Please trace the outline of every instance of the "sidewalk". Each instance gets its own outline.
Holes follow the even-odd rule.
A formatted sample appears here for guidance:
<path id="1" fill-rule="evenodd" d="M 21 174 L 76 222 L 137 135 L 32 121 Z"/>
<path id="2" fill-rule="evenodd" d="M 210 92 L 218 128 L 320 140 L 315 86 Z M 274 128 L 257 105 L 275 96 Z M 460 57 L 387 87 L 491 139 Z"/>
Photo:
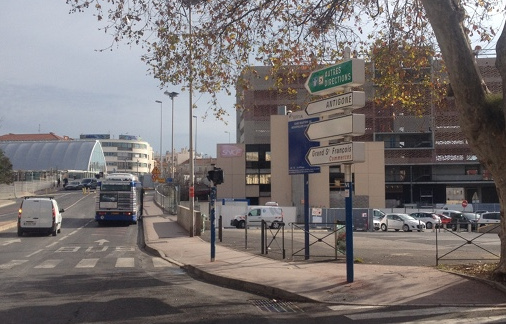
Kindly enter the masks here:
<path id="1" fill-rule="evenodd" d="M 146 248 L 173 263 L 185 269 L 191 274 L 210 283 L 259 294 L 272 298 L 294 301 L 313 301 L 329 303 L 365 305 L 459 306 L 470 305 L 489 306 L 506 305 L 506 292 L 503 287 L 445 272 L 429 267 L 414 267 L 361 264 L 354 264 L 354 280 L 351 284 L 347 282 L 346 264 L 330 262 L 326 263 L 284 262 L 216 245 L 215 261 L 211 263 L 210 252 L 210 244 L 197 237 L 189 237 L 187 232 L 177 224 L 175 216 L 163 215 L 161 210 L 151 200 L 144 203 L 145 213 L 143 220 Z"/>

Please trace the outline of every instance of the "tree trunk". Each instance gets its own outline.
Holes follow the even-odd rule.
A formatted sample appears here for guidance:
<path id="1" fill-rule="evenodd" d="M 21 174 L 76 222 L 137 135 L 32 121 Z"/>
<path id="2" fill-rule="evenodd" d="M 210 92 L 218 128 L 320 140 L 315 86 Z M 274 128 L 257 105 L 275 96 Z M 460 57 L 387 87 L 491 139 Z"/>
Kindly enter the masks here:
<path id="1" fill-rule="evenodd" d="M 504 100 L 499 104 L 495 106 L 488 101 L 486 91 L 464 28 L 462 22 L 464 12 L 458 0 L 422 0 L 428 18 L 434 31 L 447 68 L 451 85 L 455 95 L 456 107 L 460 114 L 460 125 L 464 134 L 468 140 L 470 147 L 493 176 L 501 206 L 501 230 L 499 235 L 501 240 L 501 254 L 497 272 L 502 275 L 506 275 L 506 220 L 504 216 L 504 208 L 506 201 L 506 153 L 505 110 Z M 497 58 L 496 65 L 501 74 L 503 94 L 506 90 L 506 35 L 505 29 L 497 45 Z"/>

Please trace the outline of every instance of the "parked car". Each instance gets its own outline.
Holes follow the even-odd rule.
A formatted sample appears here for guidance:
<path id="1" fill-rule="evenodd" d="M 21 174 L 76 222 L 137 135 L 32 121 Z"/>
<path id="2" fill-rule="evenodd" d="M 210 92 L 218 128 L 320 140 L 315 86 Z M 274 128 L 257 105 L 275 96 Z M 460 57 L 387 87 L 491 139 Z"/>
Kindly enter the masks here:
<path id="1" fill-rule="evenodd" d="M 65 190 L 80 190 L 84 187 L 83 186 L 80 181 L 75 180 L 73 181 L 68 182 L 66 186 L 65 185 Z"/>
<path id="2" fill-rule="evenodd" d="M 410 214 L 408 214 L 417 220 L 421 221 L 425 223 L 427 229 L 437 228 L 439 227 L 441 223 L 441 219 L 440 218 L 437 214 L 430 212 L 415 212 Z"/>
<path id="3" fill-rule="evenodd" d="M 500 212 L 486 212 L 482 214 L 481 215 L 477 222 L 478 226 L 484 226 L 488 224 L 495 224 L 500 223 L 501 219 L 500 214 Z"/>
<path id="4" fill-rule="evenodd" d="M 471 225 L 471 229 L 472 231 L 476 230 L 477 226 L 477 215 L 474 213 L 466 213 L 461 212 L 457 213 L 452 213 L 450 222 L 447 226 L 451 228 L 454 232 L 458 228 L 464 229 L 468 229 L 469 225 Z"/>
<path id="5" fill-rule="evenodd" d="M 463 213 L 461 211 L 451 210 L 442 210 L 437 212 L 438 215 L 443 215 L 451 218 L 454 215 L 459 215 Z"/>
<path id="6" fill-rule="evenodd" d="M 276 229 L 280 227 L 283 222 L 283 211 L 281 207 L 269 205 L 270 206 L 252 206 L 248 207 L 248 211 L 247 215 L 236 215 L 231 221 L 231 226 L 235 226 L 237 228 L 246 228 L 246 222 L 247 220 L 247 225 L 260 226 L 263 219 L 269 227 Z"/>
<path id="7" fill-rule="evenodd" d="M 451 217 L 449 216 L 444 215 L 440 214 L 438 215 L 440 218 L 441 222 L 441 226 L 447 225 L 451 223 Z"/>
<path id="8" fill-rule="evenodd" d="M 398 213 L 393 214 L 387 214 L 381 221 L 381 230 L 386 231 L 393 228 L 396 232 L 402 229 L 404 231 L 411 231 L 415 230 L 421 232 L 419 231 L 424 231 L 426 227 L 424 222 L 415 219 L 409 215 Z"/>
<path id="9" fill-rule="evenodd" d="M 17 233 L 18 236 L 23 236 L 24 233 L 44 233 L 51 234 L 54 236 L 61 232 L 62 217 L 61 213 L 64 213 L 64 208 L 60 209 L 56 200 L 52 197 L 25 197 L 22 201 L 18 212 Z"/>
<path id="10" fill-rule="evenodd" d="M 380 230 L 381 226 L 381 219 L 384 217 L 378 216 L 373 216 L 373 224 L 374 230 Z"/>
<path id="11" fill-rule="evenodd" d="M 85 178 L 81 180 L 82 187 L 89 189 L 96 189 L 97 185 L 97 180 L 94 178 Z"/>
<path id="12" fill-rule="evenodd" d="M 380 230 L 381 226 L 381 220 L 385 215 L 386 214 L 382 211 L 378 209 L 373 209 L 373 224 L 374 230 Z"/>

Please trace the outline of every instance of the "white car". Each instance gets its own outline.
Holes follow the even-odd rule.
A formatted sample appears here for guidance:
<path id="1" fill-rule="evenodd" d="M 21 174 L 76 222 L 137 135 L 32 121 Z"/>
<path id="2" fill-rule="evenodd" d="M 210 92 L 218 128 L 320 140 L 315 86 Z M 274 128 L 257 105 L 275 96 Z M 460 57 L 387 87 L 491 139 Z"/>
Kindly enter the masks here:
<path id="1" fill-rule="evenodd" d="M 373 226 L 375 231 L 380 230 L 381 226 L 381 221 L 382 217 L 374 216 L 373 217 Z"/>
<path id="2" fill-rule="evenodd" d="M 394 213 L 392 214 L 387 214 L 381 221 L 381 230 L 386 231 L 392 229 L 396 231 L 402 230 L 406 232 L 415 230 L 419 232 L 424 231 L 426 227 L 424 222 L 415 219 L 409 215 L 400 213 Z"/>
<path id="3" fill-rule="evenodd" d="M 380 230 L 381 226 L 381 220 L 385 215 L 386 214 L 382 211 L 378 209 L 373 209 L 373 224 L 374 230 Z"/>
<path id="4" fill-rule="evenodd" d="M 421 221 L 425 223 L 427 229 L 437 228 L 441 225 L 441 221 L 440 217 L 436 214 L 432 212 L 415 212 L 408 214 L 417 220 Z"/>

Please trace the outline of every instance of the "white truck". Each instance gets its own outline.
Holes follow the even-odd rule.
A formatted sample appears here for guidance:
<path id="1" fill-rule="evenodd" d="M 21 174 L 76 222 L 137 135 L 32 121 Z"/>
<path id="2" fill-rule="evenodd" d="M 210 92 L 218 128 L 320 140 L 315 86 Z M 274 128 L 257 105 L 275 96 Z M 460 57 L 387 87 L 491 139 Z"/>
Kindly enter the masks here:
<path id="1" fill-rule="evenodd" d="M 280 227 L 281 223 L 283 223 L 283 211 L 281 207 L 269 205 L 265 206 L 249 206 L 247 214 L 236 215 L 231 221 L 231 226 L 235 226 L 237 228 L 245 228 L 246 225 L 251 226 L 260 226 L 263 219 L 270 228 L 274 228 L 275 229 Z"/>

